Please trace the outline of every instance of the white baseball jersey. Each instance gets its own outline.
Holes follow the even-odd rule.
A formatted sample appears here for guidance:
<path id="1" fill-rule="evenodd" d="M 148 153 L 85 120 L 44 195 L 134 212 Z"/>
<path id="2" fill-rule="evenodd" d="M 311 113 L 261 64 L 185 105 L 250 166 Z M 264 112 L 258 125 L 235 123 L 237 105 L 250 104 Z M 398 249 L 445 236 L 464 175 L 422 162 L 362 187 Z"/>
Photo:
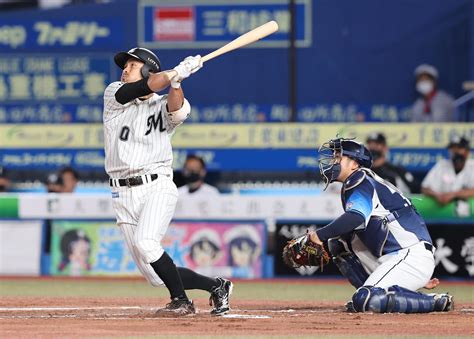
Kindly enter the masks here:
<path id="1" fill-rule="evenodd" d="M 117 218 L 117 224 L 120 228 L 135 262 L 142 273 L 154 287 L 163 283 L 149 264 L 158 260 L 164 252 L 161 241 L 166 232 L 175 210 L 178 197 L 177 189 L 172 179 L 172 151 L 170 139 L 176 127 L 183 122 L 190 112 L 190 106 L 187 99 L 179 110 L 169 113 L 167 109 L 167 97 L 154 94 L 147 100 L 135 99 L 123 105 L 116 101 L 115 94 L 124 83 L 114 82 L 107 87 L 104 94 L 104 139 L 106 160 L 105 169 L 112 179 L 126 179 L 132 177 L 141 176 L 142 184 L 130 187 L 117 185 L 117 180 L 113 180 L 112 195 L 114 208 Z M 157 175 L 152 181 L 153 173 Z"/>
<path id="2" fill-rule="evenodd" d="M 189 188 L 187 185 L 181 186 L 183 187 L 178 188 L 179 197 L 181 198 L 186 197 L 205 197 L 212 198 L 220 195 L 220 193 L 217 188 L 206 183 L 203 183 L 200 188 L 192 193 L 189 192 Z"/>
<path id="3" fill-rule="evenodd" d="M 422 183 L 422 187 L 431 189 L 434 191 L 443 193 L 457 191 L 464 189 L 474 188 L 474 159 L 467 159 L 467 160 L 462 171 L 456 174 L 452 161 L 447 159 L 440 159 L 428 173 Z"/>
<path id="4" fill-rule="evenodd" d="M 123 105 L 116 101 L 115 94 L 124 83 L 118 82 L 113 82 L 106 89 L 104 95 L 104 112 L 103 117 L 104 125 L 105 169 L 111 178 L 125 178 L 153 173 L 165 173 L 172 174 L 172 165 L 173 157 L 170 139 L 175 129 L 182 121 L 175 121 L 171 115 L 178 112 L 167 112 L 167 96 L 161 96 L 154 93 L 151 98 L 144 100 L 136 99 Z M 185 105 L 179 110 L 188 115 L 190 111 L 190 105 L 185 98 Z"/>

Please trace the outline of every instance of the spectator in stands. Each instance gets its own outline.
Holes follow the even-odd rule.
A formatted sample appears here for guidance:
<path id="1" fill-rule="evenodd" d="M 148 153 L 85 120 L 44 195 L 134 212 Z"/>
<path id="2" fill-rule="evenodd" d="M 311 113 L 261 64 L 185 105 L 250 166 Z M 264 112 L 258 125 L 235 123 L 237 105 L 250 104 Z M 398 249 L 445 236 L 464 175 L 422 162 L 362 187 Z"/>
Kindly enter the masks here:
<path id="1" fill-rule="evenodd" d="M 79 180 L 79 176 L 77 172 L 73 168 L 69 167 L 65 167 L 60 170 L 59 173 L 53 173 L 48 176 L 47 183 L 47 188 L 48 192 L 61 193 L 70 193 L 74 192 L 76 187 Z"/>
<path id="2" fill-rule="evenodd" d="M 455 137 L 450 142 L 448 146 L 450 159 L 440 159 L 428 173 L 422 183 L 422 193 L 436 199 L 439 203 L 443 205 L 457 199 L 463 200 L 474 197 L 474 159 L 469 159 L 470 151 L 469 141 L 463 137 Z"/>
<path id="3" fill-rule="evenodd" d="M 7 176 L 6 170 L 2 167 L 0 165 L 0 192 L 7 192 L 9 189 L 11 185 L 11 183 Z"/>
<path id="4" fill-rule="evenodd" d="M 389 149 L 388 148 L 385 135 L 381 133 L 375 133 L 368 136 L 366 140 L 366 145 L 373 157 L 373 163 L 371 168 L 375 173 L 395 186 L 405 194 L 410 193 L 418 193 L 421 187 L 412 174 L 402 167 L 390 163 L 387 159 Z"/>
<path id="5" fill-rule="evenodd" d="M 416 85 L 417 92 L 421 95 L 415 102 L 412 109 L 411 122 L 439 122 L 454 121 L 454 101 L 453 97 L 438 88 L 437 84 L 438 80 L 438 72 L 436 68 L 427 64 L 422 64 L 415 69 Z"/>
<path id="6" fill-rule="evenodd" d="M 206 169 L 206 165 L 204 161 L 201 157 L 194 155 L 188 155 L 185 162 L 182 172 L 183 177 L 186 184 L 178 189 L 179 197 L 190 196 L 197 197 L 195 196 L 211 197 L 216 196 L 220 194 L 218 190 L 214 187 L 204 182 L 205 177 L 207 173 Z"/>

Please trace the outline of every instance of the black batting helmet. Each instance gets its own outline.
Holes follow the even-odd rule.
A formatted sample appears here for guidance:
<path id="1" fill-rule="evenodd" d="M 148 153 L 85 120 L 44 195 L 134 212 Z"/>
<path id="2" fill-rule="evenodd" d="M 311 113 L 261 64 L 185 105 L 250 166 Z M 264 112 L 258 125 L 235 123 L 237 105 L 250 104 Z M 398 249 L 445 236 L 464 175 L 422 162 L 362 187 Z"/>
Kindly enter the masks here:
<path id="1" fill-rule="evenodd" d="M 130 49 L 128 52 L 120 52 L 115 55 L 114 58 L 115 63 L 122 69 L 124 69 L 126 62 L 131 58 L 135 58 L 145 63 L 141 70 L 141 75 L 145 78 L 149 76 L 149 72 L 154 73 L 158 73 L 161 69 L 161 65 L 160 61 L 156 55 L 151 51 L 145 48 L 140 48 L 139 47 Z"/>

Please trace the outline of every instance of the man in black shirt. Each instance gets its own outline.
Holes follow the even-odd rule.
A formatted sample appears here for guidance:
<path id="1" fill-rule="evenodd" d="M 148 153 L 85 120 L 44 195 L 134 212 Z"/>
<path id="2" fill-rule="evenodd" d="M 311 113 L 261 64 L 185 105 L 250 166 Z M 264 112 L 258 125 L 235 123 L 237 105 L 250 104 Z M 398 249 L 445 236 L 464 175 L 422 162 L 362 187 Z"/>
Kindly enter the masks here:
<path id="1" fill-rule="evenodd" d="M 418 193 L 420 189 L 419 183 L 415 179 L 413 175 L 402 167 L 389 163 L 387 159 L 388 148 L 385 135 L 381 133 L 375 133 L 368 136 L 366 143 L 367 148 L 370 150 L 373 158 L 373 164 L 371 168 L 377 175 L 390 182 L 404 193 Z"/>

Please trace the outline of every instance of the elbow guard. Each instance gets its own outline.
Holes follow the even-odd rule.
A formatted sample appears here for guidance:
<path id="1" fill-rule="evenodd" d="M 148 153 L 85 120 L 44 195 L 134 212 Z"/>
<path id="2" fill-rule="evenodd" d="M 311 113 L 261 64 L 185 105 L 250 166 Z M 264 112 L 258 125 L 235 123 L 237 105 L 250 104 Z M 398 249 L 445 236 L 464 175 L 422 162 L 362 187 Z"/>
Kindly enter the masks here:
<path id="1" fill-rule="evenodd" d="M 170 112 L 166 109 L 167 114 L 169 121 L 170 121 L 174 124 L 179 124 L 185 121 L 189 115 L 191 110 L 191 106 L 186 98 L 184 98 L 184 102 L 181 108 L 175 111 Z"/>

